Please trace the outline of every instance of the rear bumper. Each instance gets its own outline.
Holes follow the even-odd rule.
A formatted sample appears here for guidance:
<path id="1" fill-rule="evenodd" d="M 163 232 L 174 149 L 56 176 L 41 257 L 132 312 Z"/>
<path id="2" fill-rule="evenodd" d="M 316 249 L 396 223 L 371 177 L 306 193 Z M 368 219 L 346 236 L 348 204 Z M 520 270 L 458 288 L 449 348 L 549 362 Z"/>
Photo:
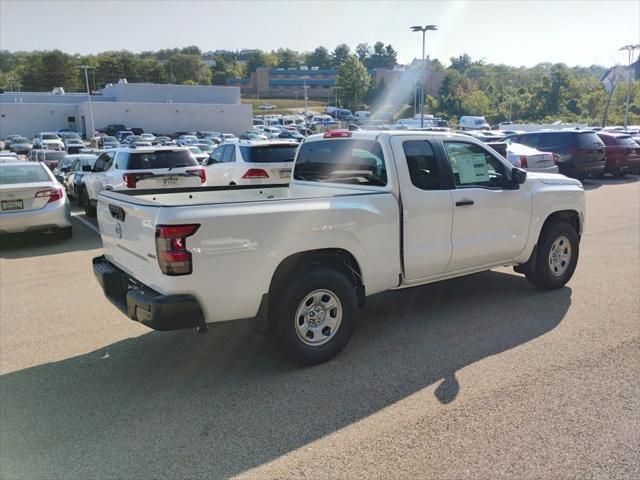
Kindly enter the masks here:
<path id="1" fill-rule="evenodd" d="M 24 211 L 4 211 L 0 213 L 0 233 L 23 233 L 33 231 L 40 231 L 52 229 L 59 229 L 71 226 L 71 213 L 69 201 L 65 198 L 65 200 L 52 203 L 38 210 Z"/>
<path id="2" fill-rule="evenodd" d="M 605 160 L 592 162 L 585 162 L 583 163 L 578 161 L 572 162 L 560 162 L 558 165 L 561 173 L 568 176 L 573 177 L 597 176 L 603 173 L 605 169 Z"/>
<path id="3" fill-rule="evenodd" d="M 191 295 L 182 294 L 178 295 L 163 295 L 140 283 L 108 261 L 104 256 L 94 258 L 92 262 L 94 273 L 103 290 L 105 296 L 129 318 L 155 330 L 165 331 L 198 327 L 205 328 L 205 323 L 203 313 L 196 299 Z"/>
<path id="4" fill-rule="evenodd" d="M 554 166 L 539 168 L 526 168 L 526 171 L 538 173 L 559 173 L 559 169 L 557 165 L 552 165 Z"/>

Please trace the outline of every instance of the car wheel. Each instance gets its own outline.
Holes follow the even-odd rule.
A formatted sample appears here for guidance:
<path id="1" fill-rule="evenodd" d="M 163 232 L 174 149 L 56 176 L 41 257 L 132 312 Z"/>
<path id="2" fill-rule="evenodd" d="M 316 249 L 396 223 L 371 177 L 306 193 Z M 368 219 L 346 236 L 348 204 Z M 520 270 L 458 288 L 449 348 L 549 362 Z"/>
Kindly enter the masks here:
<path id="1" fill-rule="evenodd" d="M 526 273 L 527 279 L 537 288 L 547 290 L 557 289 L 562 287 L 571 279 L 577 264 L 579 253 L 579 239 L 575 228 L 569 223 L 562 221 L 553 221 L 543 227 L 537 247 L 535 261 Z"/>
<path id="2" fill-rule="evenodd" d="M 614 176 L 617 178 L 623 178 L 626 176 L 627 172 L 626 170 L 619 170 L 615 172 Z"/>
<path id="3" fill-rule="evenodd" d="M 305 365 L 313 365 L 325 362 L 337 355 L 344 347 L 350 338 L 353 326 L 353 318 L 356 306 L 356 298 L 354 286 L 342 272 L 332 269 L 321 267 L 312 269 L 293 279 L 289 278 L 287 284 L 282 288 L 276 288 L 271 296 L 270 323 L 269 336 L 279 349 L 290 359 Z"/>
<path id="4" fill-rule="evenodd" d="M 96 211 L 96 207 L 92 206 L 86 189 L 84 189 L 82 193 L 82 204 L 84 207 L 84 209 L 86 216 L 91 217 L 95 217 L 97 212 Z"/>

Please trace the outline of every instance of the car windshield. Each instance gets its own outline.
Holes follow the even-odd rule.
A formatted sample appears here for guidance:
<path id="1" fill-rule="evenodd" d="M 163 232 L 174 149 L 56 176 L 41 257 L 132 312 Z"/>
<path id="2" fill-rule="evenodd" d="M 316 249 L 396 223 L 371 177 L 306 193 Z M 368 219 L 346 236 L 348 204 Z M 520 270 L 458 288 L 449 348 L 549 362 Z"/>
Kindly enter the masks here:
<path id="1" fill-rule="evenodd" d="M 0 164 L 0 184 L 4 185 L 26 183 L 46 182 L 51 181 L 50 176 L 41 164 L 30 164 L 26 163 L 23 165 L 16 165 Z"/>
<path id="2" fill-rule="evenodd" d="M 106 136 L 102 138 L 102 141 L 105 142 L 113 143 L 117 142 L 117 139 L 114 137 L 110 136 Z"/>
<path id="3" fill-rule="evenodd" d="M 188 150 L 162 150 L 164 151 L 146 152 L 135 152 L 129 153 L 125 169 L 131 170 L 152 169 L 174 168 L 182 166 L 197 166 L 198 163 Z"/>
<path id="4" fill-rule="evenodd" d="M 190 145 L 189 149 L 192 153 L 197 154 L 201 154 L 203 153 L 201 149 L 199 147 L 191 146 Z"/>
<path id="5" fill-rule="evenodd" d="M 252 163 L 268 163 L 293 162 L 298 145 L 294 143 L 290 145 L 280 145 L 276 144 L 272 145 L 248 146 L 241 146 L 240 149 L 243 159 L 247 162 Z"/>
<path id="6" fill-rule="evenodd" d="M 67 153 L 64 151 L 54 151 L 48 150 L 44 152 L 44 159 L 47 161 L 58 161 Z"/>
<path id="7" fill-rule="evenodd" d="M 30 141 L 26 138 L 24 137 L 20 137 L 13 140 L 13 142 L 14 144 L 27 143 Z"/>
<path id="8" fill-rule="evenodd" d="M 365 185 L 385 186 L 387 182 L 387 176 L 383 153 L 378 142 L 370 140 L 341 139 L 304 143 L 300 148 L 295 166 L 294 177 L 297 180 L 350 183 Z"/>
<path id="9" fill-rule="evenodd" d="M 45 140 L 59 140 L 59 137 L 55 134 L 51 134 L 43 133 L 42 135 L 42 139 Z"/>

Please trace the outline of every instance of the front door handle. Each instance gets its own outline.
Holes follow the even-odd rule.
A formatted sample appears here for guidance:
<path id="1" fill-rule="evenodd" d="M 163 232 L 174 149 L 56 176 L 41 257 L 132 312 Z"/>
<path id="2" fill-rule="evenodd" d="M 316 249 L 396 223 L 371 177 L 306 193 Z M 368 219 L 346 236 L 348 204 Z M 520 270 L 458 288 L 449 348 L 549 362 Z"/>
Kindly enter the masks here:
<path id="1" fill-rule="evenodd" d="M 469 206 L 474 204 L 474 202 L 473 200 L 465 199 L 464 200 L 458 201 L 456 202 L 456 206 Z"/>

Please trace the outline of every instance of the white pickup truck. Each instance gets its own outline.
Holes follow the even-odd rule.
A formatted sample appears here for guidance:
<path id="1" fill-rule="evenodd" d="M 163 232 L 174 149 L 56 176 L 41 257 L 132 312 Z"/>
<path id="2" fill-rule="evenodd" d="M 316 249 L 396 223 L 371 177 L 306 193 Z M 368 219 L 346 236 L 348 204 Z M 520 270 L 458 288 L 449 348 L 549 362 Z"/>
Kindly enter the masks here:
<path id="1" fill-rule="evenodd" d="M 132 319 L 160 331 L 192 327 L 204 332 L 208 323 L 247 318 L 254 329 L 268 334 L 291 359 L 311 365 L 330 359 L 344 347 L 350 337 L 355 309 L 364 307 L 366 297 L 379 292 L 416 286 L 503 266 L 513 266 L 540 289 L 556 289 L 570 280 L 577 264 L 585 207 L 582 183 L 557 174 L 529 173 L 514 167 L 494 151 L 473 138 L 449 133 L 385 131 L 334 131 L 306 138 L 297 152 L 291 184 L 277 185 L 104 191 L 99 196 L 98 217 L 105 255 L 93 259 L 93 268 L 106 296 Z"/>

